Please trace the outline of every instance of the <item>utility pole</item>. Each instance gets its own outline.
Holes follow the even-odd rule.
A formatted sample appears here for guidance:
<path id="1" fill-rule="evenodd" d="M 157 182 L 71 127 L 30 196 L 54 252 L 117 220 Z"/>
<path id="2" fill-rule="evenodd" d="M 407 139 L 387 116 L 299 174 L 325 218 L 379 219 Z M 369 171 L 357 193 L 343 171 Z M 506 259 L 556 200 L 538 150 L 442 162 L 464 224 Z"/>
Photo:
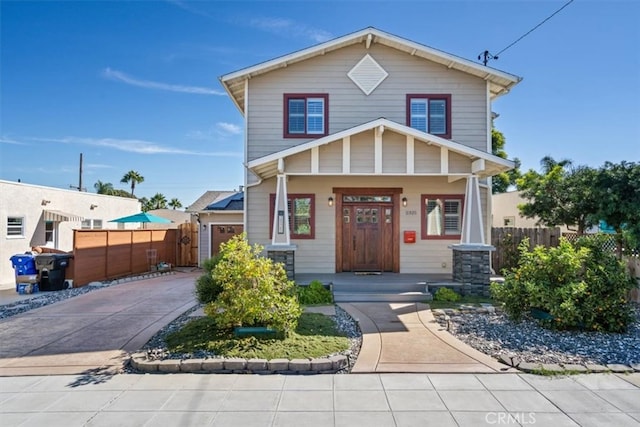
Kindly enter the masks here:
<path id="1" fill-rule="evenodd" d="M 83 153 L 80 153 L 79 174 L 79 183 L 77 187 L 70 184 L 70 188 L 75 189 L 82 192 L 82 191 L 86 191 L 86 188 L 83 187 Z"/>

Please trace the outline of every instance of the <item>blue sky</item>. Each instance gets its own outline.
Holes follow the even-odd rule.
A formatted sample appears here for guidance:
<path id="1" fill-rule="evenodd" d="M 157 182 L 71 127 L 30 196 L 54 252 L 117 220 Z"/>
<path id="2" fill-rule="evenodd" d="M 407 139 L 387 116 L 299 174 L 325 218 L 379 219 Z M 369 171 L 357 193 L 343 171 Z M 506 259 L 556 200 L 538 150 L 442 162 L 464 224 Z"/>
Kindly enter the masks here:
<path id="1" fill-rule="evenodd" d="M 566 1 L 291 1 L 162 1 L 46 2 L 0 1 L 0 179 L 64 188 L 78 184 L 79 153 L 84 155 L 84 184 L 90 192 L 97 180 L 113 183 L 116 188 L 128 189 L 119 181 L 128 170 L 137 170 L 146 180 L 136 188 L 136 195 L 150 197 L 159 191 L 169 199 L 177 196 L 186 207 L 207 190 L 238 188 L 242 183 L 243 119 L 217 80 L 221 75 L 370 26 L 474 61 L 484 49 L 497 53 L 563 5 Z M 508 157 L 521 159 L 524 169 L 539 169 L 539 161 L 545 154 L 598 168 L 605 161 L 640 160 L 640 1 L 576 0 L 488 65 L 524 77 L 522 82 L 492 106 L 500 116 L 494 124 L 506 135 Z"/>

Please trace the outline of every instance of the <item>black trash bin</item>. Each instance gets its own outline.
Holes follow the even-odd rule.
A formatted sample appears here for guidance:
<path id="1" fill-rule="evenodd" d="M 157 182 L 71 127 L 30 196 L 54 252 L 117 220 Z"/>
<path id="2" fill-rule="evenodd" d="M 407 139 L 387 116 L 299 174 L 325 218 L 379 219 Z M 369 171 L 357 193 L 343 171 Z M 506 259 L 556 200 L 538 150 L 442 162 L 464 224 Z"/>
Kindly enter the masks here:
<path id="1" fill-rule="evenodd" d="M 36 255 L 35 260 L 36 267 L 38 271 L 40 285 L 39 288 L 40 291 L 52 291 L 65 289 L 65 271 L 69 263 L 69 259 L 74 256 L 70 254 L 45 253 L 43 254 Z"/>

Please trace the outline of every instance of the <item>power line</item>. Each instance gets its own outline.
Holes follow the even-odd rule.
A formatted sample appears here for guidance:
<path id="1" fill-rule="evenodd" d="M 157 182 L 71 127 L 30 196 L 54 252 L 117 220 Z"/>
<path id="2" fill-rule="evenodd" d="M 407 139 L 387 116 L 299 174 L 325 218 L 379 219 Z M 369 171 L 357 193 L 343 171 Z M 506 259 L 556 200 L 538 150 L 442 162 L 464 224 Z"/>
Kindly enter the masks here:
<path id="1" fill-rule="evenodd" d="M 484 65 L 486 66 L 488 61 L 492 59 L 498 60 L 501 54 L 538 28 L 573 2 L 575 0 L 569 0 L 569 1 L 530 30 L 517 39 L 506 47 L 493 56 L 487 49 L 478 56 L 478 60 L 482 59 Z"/>

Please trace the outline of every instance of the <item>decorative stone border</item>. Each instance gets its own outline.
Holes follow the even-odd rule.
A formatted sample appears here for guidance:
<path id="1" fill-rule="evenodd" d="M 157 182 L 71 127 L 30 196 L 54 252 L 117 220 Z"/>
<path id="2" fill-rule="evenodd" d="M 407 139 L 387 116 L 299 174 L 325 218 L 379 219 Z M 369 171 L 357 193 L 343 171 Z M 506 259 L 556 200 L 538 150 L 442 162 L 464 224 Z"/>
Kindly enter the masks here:
<path id="1" fill-rule="evenodd" d="M 557 364 L 533 363 L 524 361 L 515 355 L 501 355 L 498 359 L 501 363 L 527 373 L 542 374 L 546 373 L 555 374 L 578 373 L 601 373 L 605 372 L 618 373 L 625 373 L 640 372 L 640 364 L 627 365 L 623 364 L 609 364 L 605 365 L 593 364 Z M 441 316 L 446 323 L 450 320 L 450 316 L 455 315 L 471 313 L 486 314 L 492 314 L 496 312 L 502 312 L 501 307 L 495 307 L 490 304 L 481 304 L 480 307 L 468 305 L 461 305 L 459 309 L 432 309 L 433 317 L 440 318 Z"/>
<path id="2" fill-rule="evenodd" d="M 156 271 L 137 275 L 124 277 L 119 279 L 115 279 L 110 281 L 97 282 L 99 281 L 88 283 L 86 286 L 97 287 L 107 287 L 113 285 L 134 281 L 146 279 L 168 275 L 172 275 L 176 274 L 175 271 L 168 271 L 160 272 Z"/>
<path id="3" fill-rule="evenodd" d="M 262 359 L 227 358 L 183 359 L 148 360 L 145 352 L 132 354 L 129 362 L 132 368 L 147 373 L 223 373 L 266 374 L 333 374 L 348 367 L 348 356 L 340 355 L 323 358 L 305 359 L 274 359 L 270 360 Z"/>
<path id="4" fill-rule="evenodd" d="M 557 364 L 531 363 L 520 360 L 517 356 L 502 355 L 498 358 L 500 362 L 524 372 L 537 374 L 544 373 L 556 374 L 577 373 L 602 373 L 606 372 L 615 373 L 625 373 L 640 372 L 640 364 L 629 365 L 621 364 L 609 364 L 605 365 L 593 364 Z"/>

